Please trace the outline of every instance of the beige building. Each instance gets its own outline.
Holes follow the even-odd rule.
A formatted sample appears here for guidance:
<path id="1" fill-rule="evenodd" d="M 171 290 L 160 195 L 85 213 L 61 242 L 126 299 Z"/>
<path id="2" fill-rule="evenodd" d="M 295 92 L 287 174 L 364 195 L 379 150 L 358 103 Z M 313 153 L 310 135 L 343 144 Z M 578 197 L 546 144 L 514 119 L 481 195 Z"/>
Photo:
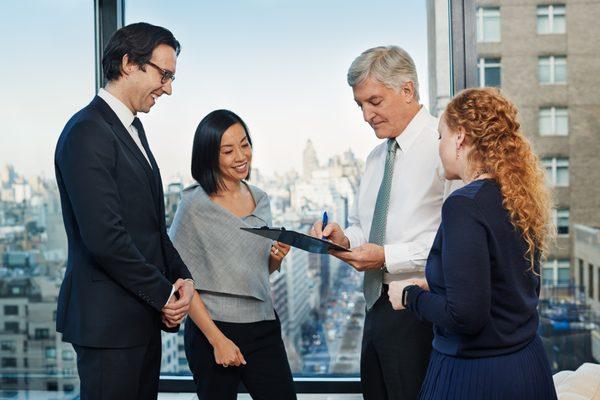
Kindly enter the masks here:
<path id="1" fill-rule="evenodd" d="M 56 319 L 56 282 L 35 278 L 23 278 L 21 279 L 4 279 L 0 288 L 0 320 L 3 324 L 0 328 L 0 386 L 4 389 L 11 389 L 27 387 L 33 390 L 41 390 L 73 392 L 79 387 L 76 366 L 76 355 L 70 343 L 64 343 L 55 329 Z"/>
<path id="2" fill-rule="evenodd" d="M 523 130 L 529 138 L 548 173 L 549 184 L 553 189 L 556 206 L 554 217 L 558 230 L 558 238 L 542 271 L 543 281 L 546 285 L 568 285 L 575 279 L 573 248 L 573 226 L 577 223 L 600 226 L 600 112 L 600 75 L 596 72 L 600 63 L 600 1 L 578 0 L 553 1 L 529 0 L 479 0 L 475 13 L 478 79 L 480 86 L 499 86 L 518 106 Z M 447 75 L 444 62 L 436 62 L 430 66 L 430 82 L 435 81 L 430 97 L 432 110 L 441 110 L 447 98 L 448 89 L 439 78 Z M 436 24 L 447 24 L 444 19 L 432 14 L 443 1 L 430 0 L 428 6 L 430 22 L 433 18 Z M 430 51 L 436 50 L 435 39 L 430 37 Z M 439 53 L 437 59 L 441 59 L 446 55 Z M 429 60 L 436 61 L 436 57 L 430 55 Z"/>

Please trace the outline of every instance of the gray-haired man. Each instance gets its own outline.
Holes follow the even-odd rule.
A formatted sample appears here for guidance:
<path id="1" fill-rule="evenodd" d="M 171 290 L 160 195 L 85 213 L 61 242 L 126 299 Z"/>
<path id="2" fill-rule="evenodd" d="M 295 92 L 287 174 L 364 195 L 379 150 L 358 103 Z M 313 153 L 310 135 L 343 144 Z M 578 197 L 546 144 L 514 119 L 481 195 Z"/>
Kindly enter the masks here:
<path id="1" fill-rule="evenodd" d="M 361 359 L 361 380 L 365 399 L 416 399 L 424 377 L 431 349 L 432 327 L 430 323 L 417 320 L 410 311 L 394 311 L 388 301 L 387 288 L 390 282 L 423 276 L 424 265 L 440 221 L 442 201 L 450 186 L 445 179 L 438 151 L 437 120 L 419 103 L 418 80 L 414 62 L 407 52 L 396 46 L 369 48 L 353 61 L 348 72 L 348 81 L 365 120 L 374 130 L 377 137 L 385 140 L 370 153 L 350 220 L 350 226 L 344 231 L 337 223 L 329 223 L 323 231 L 319 220 L 314 224 L 311 233 L 317 237 L 325 236 L 334 242 L 352 248 L 352 252 L 332 253 L 364 274 L 364 289 L 367 311 L 363 335 Z"/>

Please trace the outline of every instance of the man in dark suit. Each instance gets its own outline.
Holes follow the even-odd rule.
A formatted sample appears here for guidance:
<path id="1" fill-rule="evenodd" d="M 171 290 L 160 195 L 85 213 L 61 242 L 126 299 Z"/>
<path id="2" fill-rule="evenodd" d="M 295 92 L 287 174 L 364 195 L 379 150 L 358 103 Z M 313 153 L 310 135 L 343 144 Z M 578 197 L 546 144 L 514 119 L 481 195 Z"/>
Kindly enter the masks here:
<path id="1" fill-rule="evenodd" d="M 191 275 L 167 236 L 161 176 L 137 113 L 148 112 L 162 94 L 170 95 L 180 46 L 169 30 L 144 23 L 125 26 L 114 34 L 104 52 L 102 64 L 108 83 L 89 104 L 70 119 L 59 138 L 55 155 L 55 166 L 69 248 L 67 268 L 58 299 L 57 330 L 63 334 L 63 340 L 72 343 L 76 351 L 82 399 L 156 399 L 161 361 L 161 328 L 175 330 L 187 312 L 194 290 Z"/>

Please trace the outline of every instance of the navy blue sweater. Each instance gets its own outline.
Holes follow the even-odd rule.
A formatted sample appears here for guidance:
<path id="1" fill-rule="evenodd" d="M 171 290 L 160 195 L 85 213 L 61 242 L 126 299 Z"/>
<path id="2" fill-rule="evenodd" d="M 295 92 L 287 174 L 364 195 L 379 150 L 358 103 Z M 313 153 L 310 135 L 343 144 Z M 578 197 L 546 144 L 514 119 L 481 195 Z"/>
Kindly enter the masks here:
<path id="1" fill-rule="evenodd" d="M 524 347 L 535 337 L 538 325 L 537 309 L 540 285 L 540 277 L 529 271 L 530 264 L 525 258 L 526 244 L 520 233 L 510 222 L 508 212 L 503 208 L 500 188 L 494 180 L 486 179 L 474 181 L 451 194 L 442 206 L 442 220 L 427 261 L 426 276 L 430 291 L 425 291 L 415 286 L 407 288 L 407 306 L 418 316 L 434 324 L 433 348 L 442 353 L 453 356 L 470 358 L 492 356 L 514 352 Z M 536 262 L 536 272 L 540 268 Z"/>

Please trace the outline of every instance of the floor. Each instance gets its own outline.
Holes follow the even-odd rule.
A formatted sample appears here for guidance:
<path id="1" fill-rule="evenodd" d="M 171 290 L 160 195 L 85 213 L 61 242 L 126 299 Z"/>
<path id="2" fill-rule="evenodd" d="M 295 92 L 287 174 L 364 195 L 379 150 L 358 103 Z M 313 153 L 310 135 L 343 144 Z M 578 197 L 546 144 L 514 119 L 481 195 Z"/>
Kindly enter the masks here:
<path id="1" fill-rule="evenodd" d="M 362 396 L 357 394 L 304 394 L 302 395 L 298 395 L 298 400 L 362 400 Z M 197 397 L 195 395 L 185 394 L 159 394 L 159 400 L 197 400 Z M 251 400 L 250 396 L 246 394 L 241 394 L 238 396 L 238 400 Z"/>
<path id="2" fill-rule="evenodd" d="M 78 400 L 80 396 L 72 394 L 66 394 L 57 392 L 37 391 L 24 391 L 0 391 L 0 399 L 13 400 Z M 362 396 L 358 394 L 299 394 L 297 400 L 362 400 Z M 196 394 L 188 393 L 160 393 L 158 399 L 161 400 L 197 400 Z M 237 400 L 251 400 L 251 397 L 247 394 L 240 394 Z"/>

